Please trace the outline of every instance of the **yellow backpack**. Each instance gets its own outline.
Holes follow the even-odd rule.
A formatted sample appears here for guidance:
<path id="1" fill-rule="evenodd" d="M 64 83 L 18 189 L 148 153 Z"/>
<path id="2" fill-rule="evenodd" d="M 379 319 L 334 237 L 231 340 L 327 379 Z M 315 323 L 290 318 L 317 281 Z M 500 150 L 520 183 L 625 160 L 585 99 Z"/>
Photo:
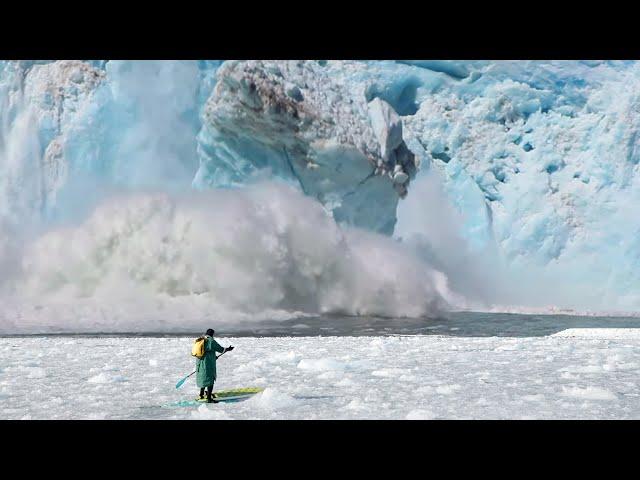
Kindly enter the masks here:
<path id="1" fill-rule="evenodd" d="M 206 344 L 205 337 L 200 337 L 196 339 L 192 348 L 192 356 L 197 357 L 195 358 L 201 359 L 204 357 L 205 353 Z"/>

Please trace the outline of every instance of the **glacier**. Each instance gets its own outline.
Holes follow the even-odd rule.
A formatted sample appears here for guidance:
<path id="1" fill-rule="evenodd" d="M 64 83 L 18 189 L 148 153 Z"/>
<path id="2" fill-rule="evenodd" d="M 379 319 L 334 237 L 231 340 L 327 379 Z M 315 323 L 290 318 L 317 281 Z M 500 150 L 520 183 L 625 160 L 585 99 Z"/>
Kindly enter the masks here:
<path id="1" fill-rule="evenodd" d="M 0 285 L 6 331 L 26 322 L 44 322 L 45 313 L 23 313 L 24 298 L 47 298 L 41 312 L 67 304 L 91 312 L 91 302 L 100 299 L 104 308 L 133 297 L 152 310 L 162 303 L 171 313 L 195 304 L 194 318 L 214 305 L 240 314 L 284 315 L 314 312 L 403 316 L 429 315 L 443 308 L 498 310 L 560 308 L 577 310 L 639 312 L 637 263 L 640 256 L 640 221 L 633 208 L 639 199 L 640 66 L 634 61 L 447 61 L 442 60 L 364 61 L 102 61 L 65 60 L 61 61 L 0 61 Z M 256 263 L 235 268 L 247 275 L 260 264 L 268 266 L 257 284 L 234 277 L 232 268 L 207 267 L 212 242 L 229 242 L 226 263 L 241 266 L 242 251 Z M 344 239 L 328 256 L 327 270 L 314 252 L 288 244 L 291 232 L 317 232 L 309 246 Z M 200 233 L 168 236 L 172 258 L 163 265 L 153 242 L 184 221 Z M 271 248 L 250 249 L 251 237 L 258 246 L 278 222 L 283 225 Z M 328 273 L 330 264 L 354 252 L 367 267 L 344 260 L 344 271 Z M 326 292 L 333 283 L 344 300 L 327 300 Z M 277 249 L 287 252 L 281 264 L 269 262 Z M 269 221 L 259 221 L 254 210 L 267 207 Z M 364 293 L 354 286 L 379 276 Z M 139 269 L 133 265 L 147 254 L 150 260 Z M 245 228 L 243 235 L 219 231 Z M 225 216 L 216 210 L 235 204 Z M 298 272 L 305 278 L 296 293 Z M 169 226 L 155 224 L 162 217 Z"/>
<path id="2" fill-rule="evenodd" d="M 329 209 L 337 221 L 389 234 L 393 233 L 398 198 L 406 196 L 409 179 L 416 171 L 415 157 L 403 141 L 402 120 L 387 102 L 376 97 L 375 101 L 367 102 L 366 83 L 351 81 L 351 73 L 340 64 L 296 61 L 250 61 L 246 62 L 225 62 L 218 72 L 218 81 L 213 94 L 204 106 L 203 128 L 198 137 L 201 163 L 194 182 L 198 186 L 226 186 L 244 182 L 258 171 L 268 169 L 279 178 L 287 178 L 298 184 L 304 193 L 317 199 Z"/>

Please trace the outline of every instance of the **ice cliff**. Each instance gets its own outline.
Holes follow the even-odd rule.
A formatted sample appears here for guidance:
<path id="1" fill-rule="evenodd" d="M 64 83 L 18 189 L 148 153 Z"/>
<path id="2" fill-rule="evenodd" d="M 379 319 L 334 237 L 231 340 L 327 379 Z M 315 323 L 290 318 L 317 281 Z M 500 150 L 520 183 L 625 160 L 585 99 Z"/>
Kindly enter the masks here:
<path id="1" fill-rule="evenodd" d="M 68 164 L 62 153 L 69 139 L 68 133 L 84 109 L 89 106 L 93 92 L 104 79 L 105 73 L 82 61 L 64 61 L 40 64 L 24 61 L 12 63 L 8 62 L 0 66 L 0 120 L 2 127 L 0 134 L 0 219 L 17 222 L 27 220 L 40 213 L 49 205 L 55 202 L 57 193 L 68 181 Z"/>
<path id="2" fill-rule="evenodd" d="M 639 311 L 637 263 L 640 259 L 640 221 L 634 209 L 639 199 L 640 69 L 635 61 L 307 61 L 136 61 L 0 61 L 0 251 L 14 251 L 10 239 L 27 227 L 40 231 L 86 220 L 97 204 L 123 190 L 164 192 L 180 195 L 193 189 L 230 188 L 240 190 L 269 179 L 287 183 L 317 202 L 335 222 L 391 236 L 400 250 L 412 250 L 420 260 L 445 273 L 452 288 L 474 305 L 559 305 L 585 309 Z M 392 302 L 394 316 L 412 301 Z M 407 307 L 412 316 L 426 309 Z M 287 301 L 271 307 L 298 305 Z"/>
<path id="3" fill-rule="evenodd" d="M 195 180 L 196 185 L 222 186 L 244 183 L 260 170 L 269 169 L 278 177 L 293 180 L 304 193 L 317 199 L 330 210 L 337 221 L 392 234 L 398 198 L 406 196 L 409 180 L 416 172 L 415 156 L 404 143 L 401 118 L 385 100 L 367 97 L 366 82 L 353 82 L 341 64 L 310 61 L 234 61 L 225 63 L 218 72 L 218 83 L 204 108 L 203 125 L 199 138 L 201 164 Z"/>

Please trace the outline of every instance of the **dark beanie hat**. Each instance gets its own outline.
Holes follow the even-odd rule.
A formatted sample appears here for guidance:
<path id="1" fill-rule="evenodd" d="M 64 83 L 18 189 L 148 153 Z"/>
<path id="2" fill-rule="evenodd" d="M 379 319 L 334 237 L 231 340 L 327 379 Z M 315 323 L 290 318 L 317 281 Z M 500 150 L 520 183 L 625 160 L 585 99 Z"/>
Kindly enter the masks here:
<path id="1" fill-rule="evenodd" d="M 213 336 L 215 332 L 213 329 L 209 329 L 206 331 L 206 335 L 211 336 Z"/>

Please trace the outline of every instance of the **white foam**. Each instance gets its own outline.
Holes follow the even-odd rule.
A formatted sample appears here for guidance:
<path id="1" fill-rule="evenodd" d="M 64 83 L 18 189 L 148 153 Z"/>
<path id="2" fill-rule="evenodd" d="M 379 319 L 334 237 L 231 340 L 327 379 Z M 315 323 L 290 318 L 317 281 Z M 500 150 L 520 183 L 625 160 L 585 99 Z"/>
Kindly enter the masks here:
<path id="1" fill-rule="evenodd" d="M 317 202 L 284 185 L 268 183 L 237 190 L 211 191 L 175 196 L 164 193 L 141 193 L 117 196 L 104 201 L 82 225 L 53 230 L 27 244 L 22 254 L 20 275 L 1 292 L 0 333 L 63 331 L 170 331 L 204 327 L 213 317 L 221 322 L 256 321 L 264 318 L 285 319 L 300 314 L 334 313 L 399 317 L 421 317 L 439 312 L 445 305 L 446 279 L 399 243 L 387 237 L 354 229 L 340 228 Z"/>

